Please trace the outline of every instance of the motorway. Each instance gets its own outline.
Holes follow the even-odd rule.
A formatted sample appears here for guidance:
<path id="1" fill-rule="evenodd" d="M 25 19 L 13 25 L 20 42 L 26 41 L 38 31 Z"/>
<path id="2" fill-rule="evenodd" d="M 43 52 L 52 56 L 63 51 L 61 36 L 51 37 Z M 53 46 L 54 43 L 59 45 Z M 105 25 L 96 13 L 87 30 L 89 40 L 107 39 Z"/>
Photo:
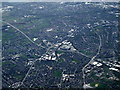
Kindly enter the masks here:
<path id="1" fill-rule="evenodd" d="M 85 73 L 85 68 L 91 64 L 91 62 L 93 62 L 95 58 L 99 55 L 101 49 L 102 43 L 101 36 L 96 33 L 99 37 L 100 43 L 98 49 L 98 51 L 95 56 L 93 56 L 89 62 L 82 68 L 83 77 L 83 81 L 84 83 L 83 87 L 86 85 L 85 80 L 85 75 L 84 71 Z"/>
<path id="2" fill-rule="evenodd" d="M 11 24 L 7 22 L 3 21 L 0 20 L 0 21 L 9 25 L 15 29 L 22 34 L 32 43 L 38 46 L 39 48 L 39 46 L 43 48 L 46 48 L 44 46 L 36 44 L 32 39 L 19 29 Z"/>

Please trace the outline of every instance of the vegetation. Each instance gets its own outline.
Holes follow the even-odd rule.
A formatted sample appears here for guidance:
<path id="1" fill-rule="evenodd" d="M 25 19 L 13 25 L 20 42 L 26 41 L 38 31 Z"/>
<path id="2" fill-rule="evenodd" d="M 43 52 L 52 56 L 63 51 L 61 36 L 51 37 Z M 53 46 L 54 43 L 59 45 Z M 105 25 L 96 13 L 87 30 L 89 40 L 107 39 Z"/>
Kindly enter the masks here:
<path id="1" fill-rule="evenodd" d="M 56 71 L 54 71 L 54 76 L 59 77 L 63 76 L 62 75 L 62 72 Z"/>

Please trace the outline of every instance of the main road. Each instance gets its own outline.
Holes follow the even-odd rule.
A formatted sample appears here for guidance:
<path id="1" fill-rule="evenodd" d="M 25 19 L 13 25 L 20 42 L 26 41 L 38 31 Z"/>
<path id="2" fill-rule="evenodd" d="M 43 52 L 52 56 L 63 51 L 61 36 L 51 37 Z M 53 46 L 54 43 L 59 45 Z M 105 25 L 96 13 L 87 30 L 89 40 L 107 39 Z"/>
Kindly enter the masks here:
<path id="1" fill-rule="evenodd" d="M 36 44 L 32 39 L 19 29 L 11 24 L 5 21 L 0 20 L 0 21 L 9 25 L 15 29 L 22 34 L 32 43 L 43 48 L 46 48 L 44 46 Z"/>
<path id="2" fill-rule="evenodd" d="M 90 65 L 92 61 L 93 62 L 95 58 L 99 55 L 101 49 L 102 43 L 101 36 L 96 33 L 98 35 L 100 42 L 98 49 L 98 51 L 95 56 L 93 56 L 89 62 L 82 68 L 83 78 L 83 83 L 84 81 L 83 89 L 86 84 L 85 81 L 85 75 L 84 71 L 85 73 L 85 69 L 88 65 L 89 67 L 89 63 Z"/>

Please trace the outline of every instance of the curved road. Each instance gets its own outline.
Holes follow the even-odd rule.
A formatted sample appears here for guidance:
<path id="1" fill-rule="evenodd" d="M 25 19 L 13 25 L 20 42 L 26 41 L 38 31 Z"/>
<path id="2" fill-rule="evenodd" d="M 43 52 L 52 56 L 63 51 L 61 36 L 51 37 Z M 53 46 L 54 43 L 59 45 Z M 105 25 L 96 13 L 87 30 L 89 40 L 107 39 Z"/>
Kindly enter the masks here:
<path id="1" fill-rule="evenodd" d="M 92 60 L 93 62 L 95 58 L 99 55 L 102 44 L 101 40 L 101 36 L 96 33 L 99 37 L 100 43 L 98 49 L 98 51 L 95 56 L 92 57 L 88 64 L 87 64 L 82 68 L 83 78 L 84 85 L 83 86 L 85 85 L 85 75 L 84 71 L 85 73 L 85 69 L 90 63 L 91 65 Z"/>

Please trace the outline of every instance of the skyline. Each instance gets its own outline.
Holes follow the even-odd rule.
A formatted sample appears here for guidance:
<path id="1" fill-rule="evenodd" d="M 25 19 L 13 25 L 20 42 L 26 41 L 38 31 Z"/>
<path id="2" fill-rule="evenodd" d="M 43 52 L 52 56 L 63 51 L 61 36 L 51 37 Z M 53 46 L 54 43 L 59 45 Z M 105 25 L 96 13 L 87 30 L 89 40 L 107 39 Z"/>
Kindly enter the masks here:
<path id="1" fill-rule="evenodd" d="M 119 2 L 120 0 L 56 0 L 58 1 L 54 0 L 0 0 L 0 2 Z"/>

